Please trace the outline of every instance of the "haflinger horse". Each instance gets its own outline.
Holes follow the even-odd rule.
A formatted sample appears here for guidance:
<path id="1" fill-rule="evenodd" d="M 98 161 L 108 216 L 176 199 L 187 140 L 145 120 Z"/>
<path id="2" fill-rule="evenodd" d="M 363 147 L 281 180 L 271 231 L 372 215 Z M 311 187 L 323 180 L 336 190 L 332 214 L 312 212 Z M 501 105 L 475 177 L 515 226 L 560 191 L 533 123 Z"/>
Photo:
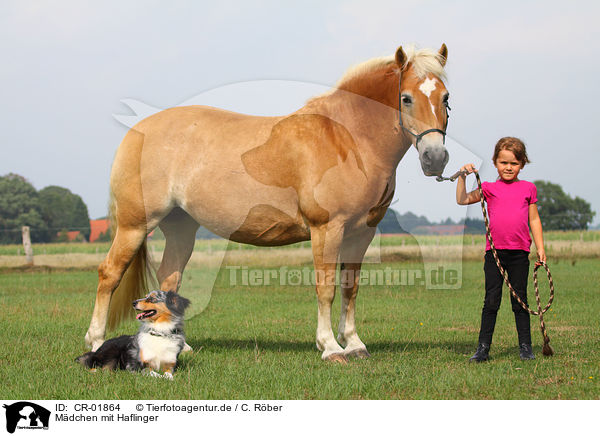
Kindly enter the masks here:
<path id="1" fill-rule="evenodd" d="M 423 172 L 426 176 L 440 176 L 448 160 L 445 139 L 448 115 L 448 93 L 444 84 L 447 49 L 444 43 L 439 51 L 399 47 L 394 56 L 373 59 L 349 69 L 333 89 L 309 100 L 304 107 L 287 116 L 269 117 L 250 116 L 203 106 L 174 107 L 157 113 L 141 121 L 128 132 L 117 151 L 111 174 L 111 213 L 114 239 L 106 259 L 100 264 L 96 302 L 85 342 L 95 350 L 103 343 L 107 324 L 112 327 L 131 310 L 131 302 L 145 293 L 146 237 L 158 225 L 166 237 L 165 250 L 156 275 L 162 291 L 177 291 L 181 284 L 183 271 L 192 253 L 197 229 L 202 226 L 229 240 L 261 246 L 277 246 L 310 240 L 314 262 L 318 308 L 316 343 L 324 360 L 346 362 L 349 357 L 369 357 L 368 349 L 358 336 L 355 324 L 355 311 L 361 265 L 366 251 L 394 195 L 396 167 L 412 144 L 416 147 Z M 337 341 L 331 326 L 331 307 L 334 300 L 338 260 L 348 280 L 341 284 L 341 313 Z"/>

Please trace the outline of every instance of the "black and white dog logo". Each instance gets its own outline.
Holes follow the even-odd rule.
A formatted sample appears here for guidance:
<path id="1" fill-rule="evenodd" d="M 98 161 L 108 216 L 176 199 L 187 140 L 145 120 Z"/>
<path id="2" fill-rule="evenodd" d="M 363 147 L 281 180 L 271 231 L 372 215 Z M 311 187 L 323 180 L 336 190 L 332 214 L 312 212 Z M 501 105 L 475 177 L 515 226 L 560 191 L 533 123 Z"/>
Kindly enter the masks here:
<path id="1" fill-rule="evenodd" d="M 6 410 L 6 428 L 9 433 L 14 433 L 15 429 L 48 429 L 51 412 L 43 407 L 31 402 L 18 402 L 11 405 L 2 405 Z"/>

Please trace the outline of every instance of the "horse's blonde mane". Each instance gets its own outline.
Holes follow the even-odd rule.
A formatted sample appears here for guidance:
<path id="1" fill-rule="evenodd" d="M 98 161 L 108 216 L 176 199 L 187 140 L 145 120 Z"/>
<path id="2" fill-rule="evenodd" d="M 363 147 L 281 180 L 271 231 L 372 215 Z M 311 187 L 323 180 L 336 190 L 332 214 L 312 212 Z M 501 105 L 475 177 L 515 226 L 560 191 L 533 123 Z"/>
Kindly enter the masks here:
<path id="1" fill-rule="evenodd" d="M 446 74 L 442 64 L 444 60 L 442 56 L 436 51 L 431 49 L 418 49 L 412 44 L 402 48 L 407 57 L 404 68 L 409 64 L 412 64 L 414 73 L 421 78 L 430 73 L 442 79 L 446 79 Z M 395 55 L 374 58 L 349 68 L 343 76 L 337 82 L 336 87 L 339 88 L 356 78 L 375 70 L 386 67 L 395 63 Z"/>

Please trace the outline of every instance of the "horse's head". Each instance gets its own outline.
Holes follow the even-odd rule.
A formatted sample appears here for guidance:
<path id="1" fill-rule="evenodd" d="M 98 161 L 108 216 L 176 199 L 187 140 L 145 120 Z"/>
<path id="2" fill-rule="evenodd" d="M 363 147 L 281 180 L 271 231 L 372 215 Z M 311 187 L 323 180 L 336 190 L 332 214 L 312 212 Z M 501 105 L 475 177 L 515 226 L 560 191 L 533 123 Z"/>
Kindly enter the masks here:
<path id="1" fill-rule="evenodd" d="M 422 50 L 416 51 L 411 47 L 404 51 L 402 47 L 398 48 L 395 57 L 400 70 L 400 79 L 399 102 L 401 133 L 408 136 L 418 151 L 422 169 L 426 176 L 434 176 L 441 175 L 448 161 L 449 156 L 445 146 L 445 137 L 448 118 L 448 93 L 442 79 L 445 75 L 443 70 L 447 57 L 447 48 L 444 43 L 439 51 Z"/>

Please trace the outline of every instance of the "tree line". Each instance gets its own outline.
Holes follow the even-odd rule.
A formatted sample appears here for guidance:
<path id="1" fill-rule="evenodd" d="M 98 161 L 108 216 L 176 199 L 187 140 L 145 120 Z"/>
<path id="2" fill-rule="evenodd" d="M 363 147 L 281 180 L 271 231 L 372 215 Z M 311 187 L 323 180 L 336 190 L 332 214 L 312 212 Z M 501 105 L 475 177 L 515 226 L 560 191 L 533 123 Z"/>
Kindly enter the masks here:
<path id="1" fill-rule="evenodd" d="M 5 244 L 21 243 L 21 226 L 29 226 L 31 230 L 31 238 L 33 242 L 55 242 L 67 239 L 66 231 L 79 230 L 82 239 L 89 240 L 90 232 L 90 221 L 87 207 L 80 196 L 63 187 L 55 186 L 49 186 L 37 191 L 30 182 L 20 175 L 10 174 L 0 177 L 0 243 Z"/>
<path id="2" fill-rule="evenodd" d="M 560 185 L 537 179 L 534 183 L 537 187 L 538 203 L 538 209 L 544 230 L 587 230 L 597 212 L 592 211 L 590 203 L 577 196 L 573 198 L 563 191 Z M 431 222 L 424 216 L 418 216 L 411 212 L 401 214 L 389 208 L 386 214 L 378 226 L 381 233 L 418 233 L 420 227 L 442 225 L 464 225 L 464 234 L 485 234 L 485 225 L 483 219 L 466 218 L 454 222 L 450 217 L 440 222 Z"/>
<path id="3" fill-rule="evenodd" d="M 420 228 L 432 226 L 445 226 L 460 225 L 464 226 L 464 234 L 485 234 L 485 227 L 483 219 L 466 218 L 455 221 L 450 218 L 437 222 L 431 222 L 424 216 L 418 216 L 410 211 L 403 214 L 389 208 L 384 217 L 378 226 L 380 232 L 386 234 L 392 234 L 407 233 L 416 234 L 420 232 Z"/>
<path id="4" fill-rule="evenodd" d="M 81 239 L 89 240 L 90 232 L 90 221 L 87 207 L 80 196 L 63 187 L 49 186 L 37 191 L 32 184 L 22 176 L 13 173 L 0 177 L 0 244 L 21 243 L 21 226 L 30 226 L 32 242 L 52 242 L 66 240 L 66 231 L 79 230 Z M 545 181 L 538 180 L 534 182 L 538 190 L 538 207 L 544 230 L 586 230 L 593 220 L 595 213 L 588 202 L 578 197 L 572 197 L 565 193 L 560 185 Z M 485 234 L 485 227 L 482 219 L 467 218 L 456 222 L 449 218 L 439 223 L 433 223 L 423 216 L 418 216 L 411 212 L 401 214 L 389 208 L 384 218 L 379 224 L 379 228 L 382 233 L 413 233 L 417 227 L 437 225 L 465 225 L 464 233 Z"/>

